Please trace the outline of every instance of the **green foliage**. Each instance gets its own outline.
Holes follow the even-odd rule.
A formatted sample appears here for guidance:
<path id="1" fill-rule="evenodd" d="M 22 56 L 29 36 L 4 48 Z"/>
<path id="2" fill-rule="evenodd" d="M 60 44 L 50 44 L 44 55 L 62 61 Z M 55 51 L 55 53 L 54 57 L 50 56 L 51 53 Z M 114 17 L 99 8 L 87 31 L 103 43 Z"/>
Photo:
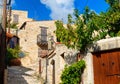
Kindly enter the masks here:
<path id="1" fill-rule="evenodd" d="M 120 36 L 120 30 L 117 34 L 117 36 Z"/>
<path id="2" fill-rule="evenodd" d="M 17 27 L 18 23 L 11 23 L 10 26 L 10 28 L 15 29 L 19 28 Z M 7 28 L 9 26 L 7 22 Z"/>
<path id="3" fill-rule="evenodd" d="M 74 29 L 71 24 L 69 24 L 68 22 L 67 27 L 66 29 L 63 25 L 63 22 L 61 21 L 56 21 L 55 23 L 57 28 L 55 32 L 56 33 L 57 41 L 60 42 L 64 43 L 64 44 L 68 46 L 66 47 L 74 47 L 76 39 L 76 35 Z M 71 20 L 70 23 L 72 22 Z M 70 15 L 69 17 L 71 17 Z M 70 18 L 69 19 L 70 21 Z"/>
<path id="4" fill-rule="evenodd" d="M 120 12 L 120 0 L 106 0 L 106 2 L 110 5 L 110 9 L 109 10 L 115 11 L 114 12 L 119 10 Z"/>
<path id="5" fill-rule="evenodd" d="M 7 48 L 7 52 L 6 57 L 7 55 L 7 59 L 8 65 L 11 59 L 19 58 L 20 47 L 18 46 L 17 45 L 14 49 L 11 48 Z"/>
<path id="6" fill-rule="evenodd" d="M 93 36 L 92 36 L 95 29 L 93 29 L 95 28 L 91 26 L 93 26 L 91 21 L 92 19 L 95 15 L 95 14 L 92 10 L 91 12 L 87 6 L 85 9 L 85 10 L 84 14 L 80 16 L 77 14 L 77 11 L 75 15 L 77 15 L 76 18 L 75 25 L 76 27 L 77 39 L 78 37 L 77 42 L 77 46 L 76 46 L 78 50 L 80 50 L 84 51 L 86 49 L 87 45 L 92 43 L 93 41 Z"/>
<path id="7" fill-rule="evenodd" d="M 19 23 L 12 23 L 10 26 L 10 28 L 17 29 L 18 28 L 17 25 Z"/>
<path id="8" fill-rule="evenodd" d="M 69 48 L 72 47 L 70 48 L 75 48 L 79 50 L 85 50 L 86 46 L 91 43 L 92 43 L 93 40 L 92 35 L 92 34 L 94 30 L 90 25 L 90 23 L 89 23 L 92 18 L 95 14 L 92 10 L 92 12 L 90 12 L 88 7 L 86 7 L 84 14 L 81 16 L 79 16 L 79 14 L 78 10 L 74 10 L 75 12 L 74 11 L 75 20 L 72 20 L 72 19 L 71 15 L 68 15 L 68 21 L 67 28 L 64 27 L 62 22 L 61 21 L 57 21 L 55 22 L 56 24 L 57 29 L 56 32 L 55 31 L 58 41 L 62 42 L 64 44 Z"/>
<path id="9" fill-rule="evenodd" d="M 67 46 L 69 48 L 74 48 L 80 50 L 85 51 L 87 46 L 92 43 L 101 39 L 105 39 L 107 35 L 111 36 L 112 37 L 119 36 L 120 26 L 120 4 L 119 0 L 106 0 L 110 5 L 109 10 L 105 12 L 101 12 L 99 15 L 92 11 L 87 7 L 85 9 L 83 14 L 81 15 L 79 15 L 79 11 L 78 10 L 74 10 L 74 14 L 75 20 L 74 18 L 73 20 L 71 15 L 68 15 L 68 21 L 66 29 L 63 25 L 63 22 L 61 21 L 56 21 L 56 25 L 57 29 L 56 32 L 55 30 L 56 36 L 59 42 L 61 42 Z"/>
<path id="10" fill-rule="evenodd" d="M 120 30 L 120 25 L 119 27 L 120 23 L 120 0 L 106 0 L 106 1 L 110 6 L 109 10 L 105 13 L 106 15 L 105 21 L 109 24 L 106 25 L 109 25 L 108 32 L 111 37 L 117 36 L 117 34 Z"/>
<path id="11" fill-rule="evenodd" d="M 86 61 L 82 60 L 80 61 L 79 61 L 75 63 L 70 66 L 66 66 L 63 72 L 62 71 L 61 80 L 62 81 L 61 84 L 79 84 L 81 80 L 81 76 L 85 67 L 85 62 Z"/>

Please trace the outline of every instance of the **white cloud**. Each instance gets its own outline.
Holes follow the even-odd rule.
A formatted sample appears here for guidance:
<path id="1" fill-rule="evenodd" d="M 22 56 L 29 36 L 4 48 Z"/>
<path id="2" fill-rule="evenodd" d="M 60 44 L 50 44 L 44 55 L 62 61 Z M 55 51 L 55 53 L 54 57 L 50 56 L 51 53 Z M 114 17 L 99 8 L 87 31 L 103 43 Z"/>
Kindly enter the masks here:
<path id="1" fill-rule="evenodd" d="M 16 5 L 15 0 L 11 0 L 11 5 L 14 6 Z"/>
<path id="2" fill-rule="evenodd" d="M 67 18 L 68 14 L 73 14 L 74 6 L 74 0 L 40 0 L 42 4 L 45 4 L 47 8 L 49 8 L 51 11 L 50 17 L 54 20 L 64 20 L 62 21 L 67 22 Z"/>

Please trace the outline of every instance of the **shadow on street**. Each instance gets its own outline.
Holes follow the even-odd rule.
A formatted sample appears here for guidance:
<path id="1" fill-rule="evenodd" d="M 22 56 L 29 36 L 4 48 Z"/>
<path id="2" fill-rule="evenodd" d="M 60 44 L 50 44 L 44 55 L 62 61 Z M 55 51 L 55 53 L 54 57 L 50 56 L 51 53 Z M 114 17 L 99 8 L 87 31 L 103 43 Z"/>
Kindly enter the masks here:
<path id="1" fill-rule="evenodd" d="M 29 68 L 23 67 L 22 66 L 11 66 L 11 67 L 8 67 L 8 84 L 29 84 L 25 78 L 30 79 L 31 78 L 32 79 L 32 75 L 26 72 L 31 72 L 33 70 Z M 31 81 L 32 82 L 32 81 Z M 31 84 L 32 84 L 32 83 Z M 33 84 L 34 84 L 34 83 Z"/>

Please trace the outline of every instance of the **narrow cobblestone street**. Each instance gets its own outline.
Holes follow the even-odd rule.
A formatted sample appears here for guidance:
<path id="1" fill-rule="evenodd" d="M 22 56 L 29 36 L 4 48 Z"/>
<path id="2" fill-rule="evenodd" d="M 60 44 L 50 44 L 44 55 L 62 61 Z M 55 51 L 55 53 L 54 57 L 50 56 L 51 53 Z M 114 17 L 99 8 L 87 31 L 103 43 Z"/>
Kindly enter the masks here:
<path id="1" fill-rule="evenodd" d="M 12 67 L 8 67 L 8 84 L 41 84 L 39 79 L 40 78 L 35 75 L 35 71 L 33 69 L 20 66 L 10 66 Z"/>

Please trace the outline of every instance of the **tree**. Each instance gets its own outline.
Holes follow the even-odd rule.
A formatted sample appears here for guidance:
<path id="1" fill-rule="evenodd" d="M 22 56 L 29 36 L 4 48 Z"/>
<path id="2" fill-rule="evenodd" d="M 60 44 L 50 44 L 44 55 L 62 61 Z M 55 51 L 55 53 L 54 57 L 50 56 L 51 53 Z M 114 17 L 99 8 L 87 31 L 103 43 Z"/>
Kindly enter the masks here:
<path id="1" fill-rule="evenodd" d="M 68 20 L 67 27 L 66 29 L 63 25 L 63 22 L 59 21 L 54 22 L 56 23 L 57 30 L 55 31 L 57 32 L 55 32 L 58 39 L 58 41 L 62 42 L 64 44 L 69 48 L 72 47 L 70 48 L 75 48 L 79 50 L 85 50 L 86 46 L 91 43 L 92 43 L 93 39 L 92 36 L 93 30 L 94 32 L 93 28 L 90 28 L 90 24 L 89 23 L 95 14 L 92 10 L 91 12 L 87 6 L 85 9 L 85 10 L 84 14 L 80 16 L 79 17 L 79 12 L 78 10 L 74 10 L 74 12 L 75 20 L 73 20 L 71 15 L 68 15 Z"/>
<path id="2" fill-rule="evenodd" d="M 108 35 L 112 37 L 114 37 L 118 35 L 119 35 L 120 29 L 120 4 L 119 0 L 106 0 L 106 2 L 110 5 L 109 9 L 105 12 L 101 12 L 100 14 L 97 14 L 93 11 L 89 11 L 91 10 L 87 7 L 85 8 L 84 13 L 80 15 L 78 10 L 74 10 L 74 14 L 75 20 L 74 18 L 73 20 L 71 15 L 68 15 L 68 20 L 67 27 L 66 29 L 63 25 L 63 22 L 61 21 L 56 21 L 56 25 L 57 29 L 56 31 L 56 35 L 60 42 L 61 42 L 67 46 L 68 47 L 75 48 L 79 50 L 85 51 L 87 46 L 92 43 L 96 41 L 107 37 L 105 36 Z"/>
<path id="3" fill-rule="evenodd" d="M 106 1 L 110 6 L 109 10 L 106 12 L 107 17 L 106 20 L 107 21 L 109 26 L 109 30 L 108 31 L 109 35 L 113 37 L 113 36 L 117 36 L 117 34 L 120 30 L 120 25 L 119 27 L 120 23 L 120 0 L 106 0 Z"/>
<path id="4" fill-rule="evenodd" d="M 109 10 L 116 12 L 114 11 L 120 11 L 120 0 L 106 0 L 106 1 L 110 6 Z"/>

